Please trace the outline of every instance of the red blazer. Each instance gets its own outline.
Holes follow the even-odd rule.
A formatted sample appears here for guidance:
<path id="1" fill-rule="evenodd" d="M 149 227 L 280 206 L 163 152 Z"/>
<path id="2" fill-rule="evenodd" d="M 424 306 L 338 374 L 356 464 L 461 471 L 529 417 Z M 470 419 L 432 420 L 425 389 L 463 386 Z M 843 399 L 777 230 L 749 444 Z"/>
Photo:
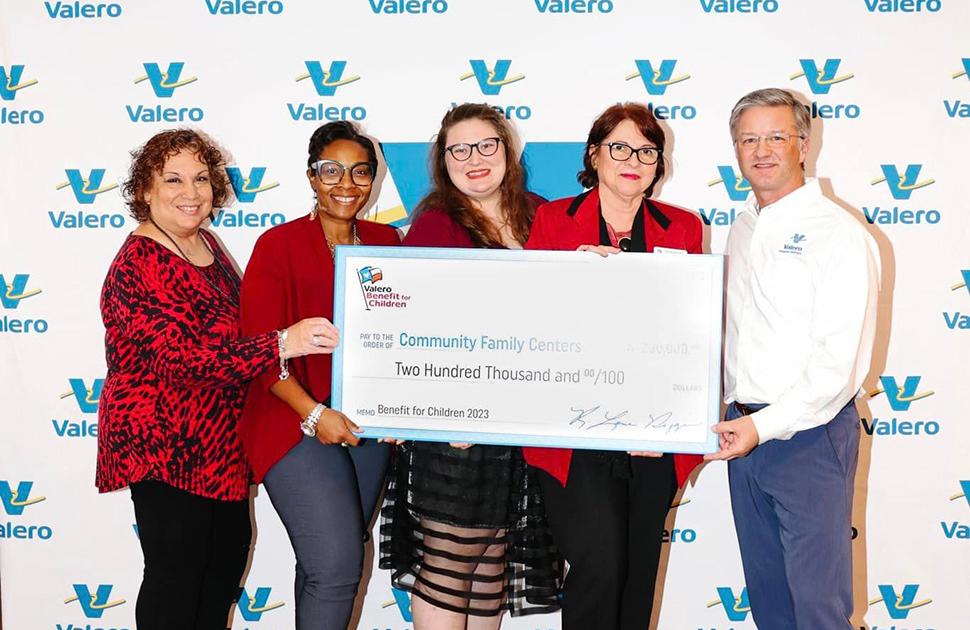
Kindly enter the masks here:
<path id="1" fill-rule="evenodd" d="M 284 328 L 305 318 L 318 316 L 333 318 L 334 264 L 319 222 L 302 217 L 270 229 L 258 239 L 246 270 L 241 291 L 241 329 L 251 334 Z M 277 364 L 251 382 L 240 425 L 241 438 L 257 484 L 261 481 L 266 472 L 303 438 L 299 426 L 301 419 L 288 405 L 274 395 L 268 388 L 278 381 L 279 369 Z M 315 400 L 324 401 L 331 395 L 331 355 L 313 355 L 289 360 L 290 378 L 295 378 Z M 364 245 L 400 245 L 400 239 L 394 227 L 367 221 L 357 220 L 358 237 Z"/>
<path id="2" fill-rule="evenodd" d="M 574 250 L 583 244 L 599 244 L 599 197 L 597 187 L 576 197 L 557 200 L 541 205 L 537 211 L 525 249 L 552 250 Z M 691 253 L 702 253 L 702 230 L 700 220 L 693 214 L 653 200 L 646 200 L 644 226 L 647 251 L 652 252 L 655 246 L 685 250 Z M 571 449 L 523 447 L 523 454 L 528 463 L 549 473 L 565 486 L 568 476 L 572 453 Z M 698 455 L 673 455 L 678 484 L 683 484 L 691 472 L 703 459 Z"/>

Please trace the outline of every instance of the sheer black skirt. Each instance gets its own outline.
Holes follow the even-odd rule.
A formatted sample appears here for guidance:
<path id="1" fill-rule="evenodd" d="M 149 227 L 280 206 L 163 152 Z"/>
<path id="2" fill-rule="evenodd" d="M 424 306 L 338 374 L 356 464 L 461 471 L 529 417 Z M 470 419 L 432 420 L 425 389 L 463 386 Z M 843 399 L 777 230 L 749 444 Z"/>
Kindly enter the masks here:
<path id="1" fill-rule="evenodd" d="M 513 615 L 553 612 L 558 609 L 563 565 L 549 533 L 538 482 L 517 447 L 476 445 L 464 451 L 445 444 L 407 441 L 396 452 L 381 514 L 380 567 L 392 570 L 392 584 L 440 608 L 470 615 L 491 616 L 506 610 Z"/>

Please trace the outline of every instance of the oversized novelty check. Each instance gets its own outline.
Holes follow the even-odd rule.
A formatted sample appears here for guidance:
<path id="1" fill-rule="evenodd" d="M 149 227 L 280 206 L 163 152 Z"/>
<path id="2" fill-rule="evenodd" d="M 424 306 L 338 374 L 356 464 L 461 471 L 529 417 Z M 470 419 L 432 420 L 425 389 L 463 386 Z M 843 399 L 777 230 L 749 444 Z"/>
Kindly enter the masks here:
<path id="1" fill-rule="evenodd" d="M 502 251 L 471 249 L 357 247 L 337 247 L 334 320 L 342 339 L 334 355 L 332 404 L 365 429 L 364 436 L 438 441 L 694 453 L 715 452 L 716 440 L 710 429 L 719 413 L 723 260 L 721 256 L 623 253 L 605 258 L 589 252 Z"/>

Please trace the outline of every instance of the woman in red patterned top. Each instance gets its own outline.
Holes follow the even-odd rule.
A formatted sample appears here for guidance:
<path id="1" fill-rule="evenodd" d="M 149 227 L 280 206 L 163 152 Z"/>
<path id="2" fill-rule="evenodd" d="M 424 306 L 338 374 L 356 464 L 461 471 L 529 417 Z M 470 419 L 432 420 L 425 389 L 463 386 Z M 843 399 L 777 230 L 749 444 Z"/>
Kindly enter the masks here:
<path id="1" fill-rule="evenodd" d="M 129 486 L 146 565 L 135 611 L 138 628 L 224 629 L 247 559 L 251 535 L 248 504 L 248 469 L 236 428 L 248 380 L 289 357 L 332 352 L 338 340 L 336 329 L 324 318 L 305 319 L 287 329 L 243 338 L 238 330 L 239 280 L 232 263 L 213 236 L 199 227 L 227 199 L 229 187 L 220 151 L 198 133 L 187 129 L 159 133 L 134 153 L 130 176 L 123 189 L 128 208 L 140 225 L 125 241 L 108 271 L 101 297 L 108 371 L 99 408 L 97 486 L 102 493 Z"/>

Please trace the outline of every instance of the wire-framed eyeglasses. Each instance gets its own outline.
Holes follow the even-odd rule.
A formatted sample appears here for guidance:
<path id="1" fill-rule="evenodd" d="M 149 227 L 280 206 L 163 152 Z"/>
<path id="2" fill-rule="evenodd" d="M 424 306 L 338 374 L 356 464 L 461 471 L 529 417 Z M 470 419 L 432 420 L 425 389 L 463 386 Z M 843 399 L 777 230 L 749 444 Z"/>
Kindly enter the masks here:
<path id="1" fill-rule="evenodd" d="M 805 136 L 799 134 L 777 133 L 773 133 L 765 136 L 761 136 L 754 134 L 742 134 L 735 139 L 735 144 L 740 148 L 746 150 L 752 150 L 759 145 L 762 139 L 769 148 L 780 148 L 788 146 L 791 138 L 805 139 Z"/>

